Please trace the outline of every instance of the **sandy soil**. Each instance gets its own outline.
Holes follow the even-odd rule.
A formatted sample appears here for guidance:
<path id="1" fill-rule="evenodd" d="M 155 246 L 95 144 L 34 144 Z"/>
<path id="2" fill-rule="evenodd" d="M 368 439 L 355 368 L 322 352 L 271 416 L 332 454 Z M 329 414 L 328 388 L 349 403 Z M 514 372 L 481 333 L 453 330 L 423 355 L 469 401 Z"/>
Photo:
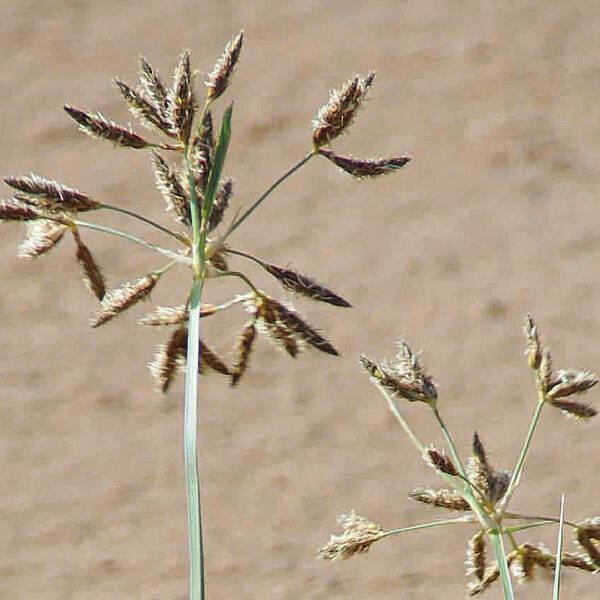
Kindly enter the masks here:
<path id="1" fill-rule="evenodd" d="M 463 449 L 477 427 L 499 467 L 512 465 L 534 404 L 534 389 L 522 356 L 521 322 L 527 310 L 534 313 L 559 365 L 600 368 L 599 189 L 600 8 L 596 2 L 460 2 L 449 8 L 438 2 L 246 1 L 1 1 L 2 173 L 38 172 L 161 219 L 162 207 L 145 154 L 121 151 L 78 134 L 60 109 L 65 100 L 124 121 L 129 118 L 110 81 L 115 74 L 133 82 L 138 54 L 144 53 L 166 74 L 183 46 L 193 49 L 196 68 L 208 70 L 230 36 L 244 26 L 248 40 L 231 95 L 236 98 L 234 135 L 229 166 L 239 202 L 246 204 L 308 149 L 310 120 L 330 89 L 355 72 L 375 68 L 380 79 L 354 130 L 335 147 L 359 156 L 410 153 L 415 160 L 399 174 L 384 180 L 358 183 L 316 160 L 282 189 L 234 239 L 237 246 L 280 264 L 291 264 L 314 275 L 351 300 L 352 310 L 297 304 L 340 348 L 339 360 L 309 352 L 294 362 L 261 341 L 243 387 L 233 391 L 218 376 L 204 379 L 200 417 L 210 598 L 426 599 L 463 596 L 463 554 L 469 527 L 407 535 L 382 542 L 367 556 L 334 566 L 315 560 L 315 549 L 334 531 L 336 515 L 353 508 L 391 528 L 434 518 L 435 512 L 405 499 L 412 485 L 436 484 L 355 362 L 360 351 L 384 357 L 401 335 L 420 350 L 439 383 L 442 408 Z M 0 350 L 0 598 L 37 600 L 183 600 L 187 590 L 186 526 L 182 469 L 180 384 L 166 399 L 155 394 L 145 366 L 162 334 L 135 326 L 139 310 L 94 332 L 85 323 L 93 304 L 79 280 L 69 239 L 43 261 L 28 263 L 15 258 L 22 227 L 3 226 Z M 522 510 L 555 513 L 561 491 L 567 493 L 567 516 L 575 520 L 598 512 L 598 423 L 579 424 L 547 411 L 516 502 Z M 113 284 L 140 275 L 157 264 L 152 254 L 91 233 L 86 237 Z M 588 574 L 566 574 L 564 597 L 589 600 L 598 597 L 599 581 Z M 208 324 L 207 340 L 226 354 L 241 316 L 238 312 L 230 324 Z M 425 441 L 439 437 L 423 407 L 411 406 L 408 414 Z M 157 303 L 179 302 L 187 282 L 182 274 L 154 294 Z M 546 580 L 524 591 L 530 600 L 549 598 Z M 215 284 L 208 289 L 208 299 L 224 298 L 229 288 Z M 556 531 L 547 529 L 541 538 L 551 544 Z M 497 587 L 486 597 L 501 598 Z"/>

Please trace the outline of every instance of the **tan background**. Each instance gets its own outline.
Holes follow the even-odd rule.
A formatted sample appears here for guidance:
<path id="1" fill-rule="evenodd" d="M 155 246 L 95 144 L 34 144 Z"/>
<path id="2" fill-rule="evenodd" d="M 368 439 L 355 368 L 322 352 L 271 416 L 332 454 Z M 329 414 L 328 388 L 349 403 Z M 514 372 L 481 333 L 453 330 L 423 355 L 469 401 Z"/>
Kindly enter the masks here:
<path id="1" fill-rule="evenodd" d="M 439 384 L 443 411 L 463 448 L 477 427 L 498 466 L 512 465 L 534 404 L 533 386 L 522 357 L 521 316 L 532 310 L 560 366 L 600 367 L 599 194 L 600 8 L 596 2 L 482 2 L 212 1 L 100 1 L 1 2 L 2 173 L 38 172 L 158 218 L 163 204 L 153 185 L 147 157 L 80 136 L 60 109 L 65 100 L 124 121 L 130 120 L 110 80 L 117 75 L 134 82 L 137 56 L 143 52 L 168 76 L 181 47 L 190 47 L 199 71 L 209 69 L 228 38 L 243 26 L 248 37 L 231 96 L 236 98 L 234 133 L 228 172 L 237 180 L 237 200 L 246 204 L 308 149 L 310 120 L 330 89 L 355 72 L 376 68 L 380 79 L 355 128 L 335 148 L 361 156 L 410 152 L 415 160 L 399 174 L 377 182 L 354 182 L 324 161 L 315 161 L 283 188 L 234 239 L 238 247 L 311 273 L 351 300 L 355 308 L 346 310 L 298 303 L 310 320 L 324 329 L 343 353 L 339 360 L 309 352 L 293 362 L 261 340 L 244 386 L 233 391 L 218 376 L 203 380 L 200 420 L 210 598 L 426 599 L 462 597 L 464 544 L 470 529 L 435 530 L 386 540 L 364 557 L 336 566 L 315 561 L 315 549 L 336 529 L 335 516 L 352 507 L 391 528 L 434 518 L 438 513 L 404 498 L 411 486 L 434 482 L 355 363 L 358 352 L 389 356 L 399 335 L 421 349 Z M 133 313 L 93 332 L 85 324 L 93 305 L 76 273 L 70 240 L 40 262 L 26 263 L 15 258 L 22 227 L 7 225 L 2 230 L 0 461 L 0 598 L 36 600 L 182 600 L 187 588 L 186 527 L 182 470 L 180 385 L 165 399 L 155 394 L 145 366 L 163 332 L 138 329 Z M 560 492 L 567 491 L 567 514 L 575 520 L 598 512 L 598 426 L 573 423 L 550 410 L 545 414 L 516 504 L 524 510 L 556 513 Z M 90 233 L 87 239 L 114 285 L 157 265 L 151 253 Z M 599 580 L 587 574 L 566 574 L 564 598 L 598 598 Z M 156 302 L 181 301 L 187 276 L 181 273 L 155 293 Z M 439 439 L 423 407 L 413 406 L 409 415 L 426 441 Z M 235 330 L 211 322 L 206 339 L 226 353 Z M 520 593 L 530 599 L 549 598 L 547 581 Z M 229 288 L 213 283 L 207 298 L 221 299 Z M 551 543 L 556 530 L 549 528 L 542 538 Z M 486 597 L 501 598 L 497 587 Z"/>

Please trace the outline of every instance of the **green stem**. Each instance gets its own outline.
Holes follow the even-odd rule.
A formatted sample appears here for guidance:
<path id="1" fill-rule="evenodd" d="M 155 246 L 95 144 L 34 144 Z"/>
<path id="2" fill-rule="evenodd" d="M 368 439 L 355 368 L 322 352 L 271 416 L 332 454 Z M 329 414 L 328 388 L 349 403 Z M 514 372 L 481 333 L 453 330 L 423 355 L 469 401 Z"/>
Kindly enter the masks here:
<path id="1" fill-rule="evenodd" d="M 445 525 L 471 523 L 474 517 L 469 516 L 465 516 L 451 519 L 441 520 L 394 529 L 383 533 L 382 538 L 396 534 L 432 528 Z"/>
<path id="2" fill-rule="evenodd" d="M 200 313 L 205 263 L 201 231 L 200 212 L 194 176 L 189 156 L 186 157 L 190 194 L 190 211 L 192 224 L 193 242 L 192 249 L 194 278 L 189 299 L 188 336 L 184 406 L 184 458 L 186 479 L 189 547 L 189 578 L 190 600 L 203 600 L 205 592 L 204 560 L 202 526 L 200 481 L 198 468 L 197 439 L 198 435 L 197 418 L 200 325 Z"/>
<path id="3" fill-rule="evenodd" d="M 181 235 L 142 215 L 124 208 L 113 205 L 103 203 L 101 206 L 102 208 L 127 215 L 147 224 L 169 235 L 180 242 L 189 247 L 189 241 L 186 237 Z"/>
<path id="4" fill-rule="evenodd" d="M 318 153 L 316 150 L 313 150 L 305 156 L 274 182 L 241 216 L 236 219 L 224 234 L 221 239 L 222 242 L 229 237 L 260 205 L 276 188 L 294 173 L 307 163 L 310 159 Z"/>
<path id="5" fill-rule="evenodd" d="M 197 406 L 198 384 L 199 346 L 199 314 L 203 283 L 202 279 L 195 278 L 191 289 L 188 328 L 188 339 L 184 407 L 184 456 L 186 479 L 188 518 L 190 575 L 190 600 L 203 600 L 205 590 L 203 541 L 202 528 L 201 505 L 200 500 L 201 494 L 198 467 L 197 442 Z"/>
<path id="6" fill-rule="evenodd" d="M 463 465 L 457 450 L 450 433 L 437 408 L 434 404 L 431 408 L 435 418 L 441 430 L 447 445 L 450 451 L 451 456 L 463 479 L 470 485 L 471 485 L 466 477 L 466 473 Z"/>
<path id="7" fill-rule="evenodd" d="M 261 266 L 264 266 L 265 263 L 256 257 L 247 253 L 227 247 L 226 250 L 227 253 L 243 257 L 248 259 Z"/>
<path id="8" fill-rule="evenodd" d="M 546 522 L 551 523 L 561 523 L 560 519 L 555 517 L 540 516 L 536 515 L 525 515 L 518 513 L 505 513 L 501 516 L 506 519 L 525 520 L 537 520 Z M 568 525 L 575 528 L 579 526 L 575 523 L 567 520 L 563 520 L 564 524 Z"/>
<path id="9" fill-rule="evenodd" d="M 537 528 L 542 526 L 551 524 L 551 521 L 538 521 L 540 522 L 528 523 L 530 524 L 519 525 L 504 527 L 503 531 L 507 533 L 515 533 L 531 529 Z"/>
<path id="10" fill-rule="evenodd" d="M 540 418 L 541 412 L 545 403 L 545 397 L 540 393 L 540 398 L 533 416 L 524 442 L 506 492 L 504 496 L 497 505 L 498 512 L 501 513 L 505 510 L 516 489 L 520 482 L 526 457 L 530 448 L 533 436 Z"/>
<path id="11" fill-rule="evenodd" d="M 376 384 L 375 384 L 378 389 L 386 400 L 392 413 L 399 423 L 415 447 L 422 456 L 425 452 L 425 448 L 416 435 L 400 411 L 395 400 L 391 396 L 384 388 Z"/>
<path id="12" fill-rule="evenodd" d="M 184 255 L 179 253 L 148 242 L 131 234 L 110 227 L 78 220 L 71 222 L 78 227 L 85 228 L 102 232 L 122 238 L 155 251 L 181 264 L 189 265 L 191 262 L 189 258 Z M 58 219 L 53 219 L 49 217 L 43 217 L 60 222 L 64 222 Z"/>
<path id="13" fill-rule="evenodd" d="M 505 600 L 514 600 L 514 593 L 508 565 L 506 558 L 504 546 L 501 533 L 496 529 L 488 532 L 488 535 L 493 548 L 497 563 L 499 568 L 501 581 Z"/>
<path id="14" fill-rule="evenodd" d="M 560 596 L 560 587 L 562 563 L 562 554 L 564 539 L 564 508 L 565 496 L 563 493 L 561 497 L 560 509 L 559 530 L 558 535 L 556 555 L 556 563 L 553 586 L 553 600 L 559 600 Z"/>
<path id="15" fill-rule="evenodd" d="M 231 276 L 239 278 L 245 282 L 253 291 L 256 294 L 260 295 L 261 293 L 248 277 L 242 273 L 238 271 L 219 271 L 214 277 L 226 277 Z"/>
<path id="16" fill-rule="evenodd" d="M 205 252 L 207 225 L 216 189 L 224 163 L 230 136 L 231 106 L 225 113 L 217 146 L 215 158 L 210 174 L 201 217 L 198 197 L 189 146 L 185 152 L 185 160 L 190 193 L 190 209 L 192 225 L 192 257 L 194 278 L 190 294 L 186 375 L 184 406 L 184 454 L 186 477 L 189 542 L 190 577 L 190 600 L 205 600 L 205 577 L 201 501 L 201 486 L 198 465 L 198 434 L 197 417 L 198 395 L 198 376 L 200 361 L 200 321 L 201 301 L 206 269 L 206 256 Z"/>

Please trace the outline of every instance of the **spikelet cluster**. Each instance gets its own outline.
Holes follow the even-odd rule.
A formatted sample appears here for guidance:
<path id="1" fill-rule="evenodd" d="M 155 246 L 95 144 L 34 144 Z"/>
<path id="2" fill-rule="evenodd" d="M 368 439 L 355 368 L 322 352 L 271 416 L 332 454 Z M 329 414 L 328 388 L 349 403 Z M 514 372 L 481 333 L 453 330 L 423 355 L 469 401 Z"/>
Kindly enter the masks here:
<path id="1" fill-rule="evenodd" d="M 224 149 L 230 138 L 224 133 L 227 111 L 217 127 L 218 102 L 230 88 L 241 54 L 245 34 L 241 31 L 228 42 L 222 54 L 205 78 L 205 90 L 198 90 L 189 50 L 181 52 L 170 80 L 166 82 L 146 57 L 139 58 L 138 80 L 134 85 L 116 76 L 115 89 L 136 121 L 144 128 L 143 135 L 129 124 L 118 124 L 98 110 L 88 111 L 66 103 L 63 109 L 83 133 L 124 148 L 148 153 L 157 189 L 174 224 L 162 225 L 129 208 L 82 192 L 76 188 L 37 174 L 5 177 L 4 181 L 11 190 L 12 197 L 0 201 L 0 221 L 24 221 L 27 234 L 18 251 L 23 259 L 45 255 L 69 234 L 73 236 L 75 259 L 88 292 L 101 304 L 91 315 L 91 327 L 101 326 L 148 299 L 170 269 L 181 266 L 191 280 L 192 270 L 205 279 L 203 290 L 214 277 L 238 276 L 251 291 L 218 305 L 203 305 L 199 316 L 206 317 L 245 303 L 250 318 L 242 325 L 229 356 L 222 356 L 200 341 L 201 366 L 227 376 L 232 386 L 238 385 L 251 363 L 251 353 L 262 335 L 293 357 L 308 347 L 336 357 L 339 351 L 319 330 L 312 326 L 296 308 L 258 288 L 237 264 L 230 270 L 232 260 L 248 259 L 258 265 L 286 291 L 299 299 L 316 301 L 339 307 L 352 306 L 340 295 L 311 277 L 233 248 L 227 238 L 248 215 L 236 214 L 229 225 L 225 219 L 234 199 L 234 180 L 224 172 Z M 312 144 L 307 159 L 319 154 L 359 178 L 378 176 L 395 170 L 410 160 L 406 157 L 365 161 L 336 155 L 324 147 L 344 132 L 352 123 L 374 81 L 374 73 L 353 77 L 330 97 L 313 122 Z M 109 290 L 104 272 L 84 238 L 85 227 L 126 238 L 172 260 Z M 185 363 L 190 298 L 175 306 L 158 306 L 139 319 L 141 325 L 171 328 L 149 366 L 159 389 L 167 391 Z M 129 234 L 127 229 L 89 222 L 100 209 L 140 220 L 178 244 L 176 250 Z M 268 188 L 267 196 L 287 175 Z"/>
<path id="2" fill-rule="evenodd" d="M 339 535 L 332 534 L 328 543 L 319 548 L 318 553 L 319 558 L 333 561 L 349 559 L 355 555 L 368 552 L 373 543 L 381 539 L 384 534 L 383 528 L 378 524 L 365 517 L 358 515 L 353 511 L 339 517 L 338 522 L 342 529 L 342 533 Z"/>
<path id="3" fill-rule="evenodd" d="M 378 363 L 363 355 L 359 358 L 361 365 L 370 376 L 373 383 L 381 387 L 393 397 L 400 398 L 413 402 L 424 402 L 433 406 L 437 401 L 437 390 L 433 379 L 425 370 L 418 355 L 413 352 L 405 341 L 401 340 L 398 344 L 398 350 L 395 362 L 385 360 Z"/>
<path id="4" fill-rule="evenodd" d="M 488 536 L 493 539 L 498 534 L 510 540 L 512 550 L 503 556 L 514 577 L 521 583 L 530 582 L 538 571 L 552 574 L 559 560 L 563 567 L 593 573 L 600 573 L 600 517 L 592 517 L 577 523 L 565 520 L 560 522 L 574 531 L 578 552 L 552 551 L 542 544 L 534 542 L 517 543 L 516 538 L 540 525 L 560 520 L 553 517 L 523 515 L 507 508 L 520 481 L 524 462 L 536 423 L 532 425 L 514 474 L 507 470 L 497 468 L 492 464 L 481 437 L 477 432 L 473 433 L 470 456 L 464 462 L 439 412 L 437 389 L 431 377 L 406 342 L 400 341 L 395 361 L 375 361 L 365 356 L 360 357 L 360 363 L 375 385 L 385 396 L 392 411 L 413 443 L 422 453 L 424 461 L 443 478 L 448 487 L 414 487 L 407 496 L 412 500 L 436 508 L 463 513 L 458 517 L 384 531 L 367 520 L 359 521 L 359 526 L 365 526 L 367 544 L 360 546 L 361 539 L 350 526 L 341 536 L 333 536 L 328 544 L 319 549 L 320 556 L 331 559 L 348 558 L 362 550 L 366 551 L 373 541 L 395 534 L 454 523 L 477 523 L 479 527 L 467 542 L 466 559 L 467 596 L 477 596 L 501 578 L 501 567 L 498 561 L 497 543 L 492 544 L 495 550 L 493 562 L 488 556 Z M 596 414 L 595 408 L 572 398 L 590 390 L 599 381 L 593 372 L 580 370 L 554 370 L 551 351 L 542 345 L 534 319 L 529 315 L 525 319 L 526 359 L 529 366 L 535 371 L 538 391 L 538 412 L 546 403 L 575 417 L 588 419 Z M 396 399 L 426 403 L 450 448 L 450 454 L 434 445 L 424 446 L 411 427 Z"/>

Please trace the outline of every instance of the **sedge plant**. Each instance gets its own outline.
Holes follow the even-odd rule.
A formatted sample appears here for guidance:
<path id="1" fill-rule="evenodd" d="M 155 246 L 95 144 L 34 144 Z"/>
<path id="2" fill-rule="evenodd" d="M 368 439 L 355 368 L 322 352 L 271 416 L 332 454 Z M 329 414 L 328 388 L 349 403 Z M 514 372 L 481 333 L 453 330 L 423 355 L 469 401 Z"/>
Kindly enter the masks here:
<path id="1" fill-rule="evenodd" d="M 559 596 L 561 567 L 596 573 L 600 573 L 600 515 L 576 521 L 567 520 L 564 515 L 564 501 L 561 505 L 560 517 L 525 514 L 512 507 L 511 500 L 522 479 L 525 465 L 543 409 L 549 406 L 576 420 L 586 421 L 597 415 L 597 410 L 579 397 L 599 382 L 597 375 L 588 371 L 566 369 L 554 371 L 550 349 L 542 346 L 536 324 L 531 316 L 526 316 L 525 325 L 527 363 L 535 374 L 537 398 L 534 413 L 514 468 L 510 471 L 495 468 L 489 461 L 483 442 L 476 431 L 473 436 L 471 455 L 464 461 L 442 416 L 436 385 L 419 358 L 403 340 L 399 342 L 395 360 L 376 361 L 361 355 L 360 363 L 386 401 L 393 414 L 424 461 L 442 478 L 445 488 L 416 487 L 409 494 L 410 499 L 459 515 L 452 517 L 387 530 L 374 521 L 351 512 L 340 517 L 341 534 L 335 534 L 318 551 L 320 558 L 331 560 L 347 559 L 367 551 L 377 541 L 398 534 L 440 527 L 460 525 L 477 529 L 467 542 L 466 574 L 468 578 L 467 594 L 475 597 L 500 579 L 505 600 L 515 600 L 510 570 L 520 583 L 530 581 L 538 570 L 555 572 L 554 599 Z M 446 450 L 422 442 L 405 416 L 409 404 L 426 406 L 447 444 Z M 556 553 L 539 542 L 520 539 L 537 528 L 557 522 L 560 530 Z M 563 527 L 572 529 L 577 547 L 575 552 L 563 552 Z M 493 560 L 488 559 L 488 545 L 492 548 Z"/>
<path id="2" fill-rule="evenodd" d="M 355 178 L 372 178 L 396 171 L 410 160 L 407 156 L 363 160 L 338 154 L 330 144 L 349 128 L 373 84 L 375 74 L 355 75 L 333 92 L 312 123 L 312 137 L 305 155 L 273 182 L 259 198 L 239 210 L 227 224 L 224 216 L 233 196 L 233 180 L 224 175 L 232 128 L 233 104 L 224 107 L 218 128 L 214 124 L 216 106 L 228 89 L 242 49 L 243 31 L 228 43 L 221 57 L 206 77 L 203 97 L 199 96 L 188 50 L 182 53 L 169 87 L 145 57 L 140 59 L 138 88 L 117 79 L 115 85 L 134 117 L 154 135 L 150 138 L 101 115 L 67 105 L 63 108 L 85 134 L 113 143 L 117 148 L 149 153 L 156 184 L 166 203 L 166 210 L 174 219 L 174 225 L 164 225 L 132 209 L 105 201 L 40 175 L 10 176 L 3 180 L 11 188 L 13 197 L 0 201 L 0 220 L 26 222 L 27 235 L 18 252 L 22 258 L 37 258 L 46 254 L 68 235 L 74 240 L 76 257 L 89 290 L 101 304 L 90 320 L 93 328 L 104 325 L 143 300 L 147 300 L 163 278 L 179 269 L 180 275 L 189 279 L 189 293 L 178 306 L 158 306 L 139 320 L 139 324 L 171 330 L 149 366 L 160 390 L 166 392 L 179 372 L 185 372 L 184 425 L 183 429 L 189 541 L 190 600 L 205 598 L 204 558 L 197 446 L 198 375 L 211 370 L 228 378 L 232 386 L 238 385 L 249 364 L 250 356 L 259 333 L 295 358 L 305 346 L 335 356 L 338 350 L 289 303 L 279 301 L 258 286 L 244 271 L 243 264 L 255 263 L 294 295 L 340 307 L 350 307 L 349 302 L 325 286 L 292 269 L 280 267 L 232 245 L 231 236 L 282 183 L 316 157 L 321 156 Z M 111 235 L 154 252 L 162 261 L 154 270 L 109 290 L 104 274 L 82 236 L 86 229 Z M 239 305 L 245 306 L 248 317 L 235 342 L 230 362 L 212 349 L 201 334 L 200 320 Z M 94 223 L 86 215 L 107 210 L 125 219 L 135 219 L 164 235 L 166 242 L 158 245 L 119 228 Z M 225 277 L 239 280 L 242 290 L 226 302 L 211 304 L 203 302 L 205 284 L 216 284 Z M 229 267 L 233 260 L 242 266 Z"/>

